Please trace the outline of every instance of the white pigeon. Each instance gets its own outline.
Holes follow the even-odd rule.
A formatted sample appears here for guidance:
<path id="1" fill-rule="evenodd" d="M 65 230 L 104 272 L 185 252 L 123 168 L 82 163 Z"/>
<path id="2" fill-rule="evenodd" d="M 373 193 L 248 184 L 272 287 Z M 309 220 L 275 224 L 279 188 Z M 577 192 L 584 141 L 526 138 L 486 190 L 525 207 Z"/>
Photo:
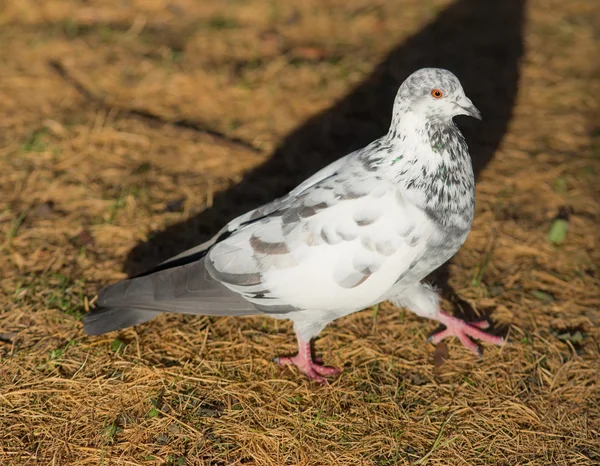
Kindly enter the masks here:
<path id="1" fill-rule="evenodd" d="M 96 335 L 145 322 L 164 312 L 220 316 L 263 314 L 275 318 L 292 320 L 298 343 L 298 355 L 275 359 L 281 365 L 293 364 L 311 379 L 324 383 L 324 377 L 339 374 L 339 369 L 322 365 L 311 357 L 311 341 L 329 323 L 338 318 L 387 300 L 420 316 L 436 320 L 447 327 L 430 338 L 435 344 L 448 336 L 456 336 L 469 349 L 479 355 L 480 349 L 469 337 L 501 345 L 504 339 L 482 332 L 488 325 L 486 321 L 469 323 L 442 312 L 438 292 L 421 280 L 452 257 L 463 244 L 471 228 L 474 212 L 474 176 L 466 142 L 453 120 L 454 115 L 469 115 L 480 120 L 480 113 L 466 95 L 456 75 L 444 69 L 426 68 L 415 72 L 401 85 L 394 102 L 392 122 L 387 134 L 364 148 L 351 153 L 322 169 L 288 194 L 231 221 L 211 240 L 170 259 L 156 269 L 141 276 L 121 281 L 100 291 L 96 307 L 84 319 L 86 334 Z"/>

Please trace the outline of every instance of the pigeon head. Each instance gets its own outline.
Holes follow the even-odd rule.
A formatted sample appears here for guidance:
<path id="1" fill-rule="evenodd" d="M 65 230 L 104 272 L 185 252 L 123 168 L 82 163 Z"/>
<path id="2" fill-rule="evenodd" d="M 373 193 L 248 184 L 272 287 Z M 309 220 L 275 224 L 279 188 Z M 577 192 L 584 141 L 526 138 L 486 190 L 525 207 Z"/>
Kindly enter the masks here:
<path id="1" fill-rule="evenodd" d="M 455 116 L 464 114 L 481 120 L 481 114 L 466 95 L 457 77 L 448 70 L 437 68 L 423 68 L 410 75 L 402 84 L 397 95 L 394 107 L 394 113 L 409 113 L 429 119 L 451 120 Z"/>

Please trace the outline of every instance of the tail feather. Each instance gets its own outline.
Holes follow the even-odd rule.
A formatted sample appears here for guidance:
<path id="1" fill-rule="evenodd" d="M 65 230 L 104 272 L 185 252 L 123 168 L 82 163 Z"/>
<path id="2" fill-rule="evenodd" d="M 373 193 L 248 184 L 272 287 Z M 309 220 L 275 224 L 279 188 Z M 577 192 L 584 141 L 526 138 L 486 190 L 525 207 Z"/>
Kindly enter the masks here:
<path id="1" fill-rule="evenodd" d="M 118 330 L 139 324 L 150 320 L 159 315 L 160 311 L 156 311 L 119 307 L 107 307 L 109 308 L 98 307 L 83 317 L 85 334 L 92 335 L 100 335 L 112 331 Z"/>
<path id="2" fill-rule="evenodd" d="M 84 332 L 90 335 L 97 335 L 143 323 L 164 312 L 187 314 L 220 316 L 225 315 L 236 315 L 240 316 L 260 313 L 256 306 L 212 277 L 205 267 L 205 258 L 203 257 L 197 261 L 161 270 L 154 273 L 120 281 L 105 288 L 99 293 L 95 308 L 84 317 Z"/>

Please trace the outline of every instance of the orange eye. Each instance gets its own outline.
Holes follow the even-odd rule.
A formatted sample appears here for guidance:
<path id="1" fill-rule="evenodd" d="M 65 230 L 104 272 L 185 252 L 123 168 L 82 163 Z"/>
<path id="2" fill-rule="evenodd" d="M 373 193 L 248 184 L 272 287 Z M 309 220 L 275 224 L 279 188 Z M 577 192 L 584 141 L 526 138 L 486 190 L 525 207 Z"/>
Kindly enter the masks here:
<path id="1" fill-rule="evenodd" d="M 435 98 L 438 99 L 442 97 L 444 95 L 442 91 L 438 89 L 434 89 L 431 91 L 431 95 Z"/>

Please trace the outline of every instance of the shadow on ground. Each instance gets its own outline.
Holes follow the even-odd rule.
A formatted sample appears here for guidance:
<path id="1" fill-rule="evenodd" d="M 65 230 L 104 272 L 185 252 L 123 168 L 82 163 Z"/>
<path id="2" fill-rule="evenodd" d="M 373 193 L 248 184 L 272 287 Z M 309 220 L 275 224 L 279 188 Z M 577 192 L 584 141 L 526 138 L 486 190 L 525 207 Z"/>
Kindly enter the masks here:
<path id="1" fill-rule="evenodd" d="M 483 113 L 483 122 L 460 118 L 458 122 L 468 141 L 476 175 L 486 166 L 499 146 L 510 120 L 516 96 L 519 77 L 519 62 L 523 52 L 524 0 L 483 1 L 479 0 L 462 0 L 453 4 L 439 14 L 436 20 L 394 48 L 363 82 L 332 107 L 311 118 L 286 137 L 268 160 L 248 173 L 239 184 L 215 196 L 212 208 L 190 219 L 155 233 L 149 241 L 137 245 L 129 254 L 124 269 L 129 276 L 140 273 L 168 258 L 208 239 L 226 222 L 245 212 L 284 194 L 319 169 L 349 152 L 362 147 L 387 132 L 394 97 L 401 82 L 416 69 L 428 66 L 448 68 L 459 77 L 467 94 Z M 448 269 L 445 265 L 436 273 L 435 280 L 449 298 L 454 295 L 448 284 Z M 463 310 L 469 306 L 455 297 L 450 301 L 459 302 Z"/>

